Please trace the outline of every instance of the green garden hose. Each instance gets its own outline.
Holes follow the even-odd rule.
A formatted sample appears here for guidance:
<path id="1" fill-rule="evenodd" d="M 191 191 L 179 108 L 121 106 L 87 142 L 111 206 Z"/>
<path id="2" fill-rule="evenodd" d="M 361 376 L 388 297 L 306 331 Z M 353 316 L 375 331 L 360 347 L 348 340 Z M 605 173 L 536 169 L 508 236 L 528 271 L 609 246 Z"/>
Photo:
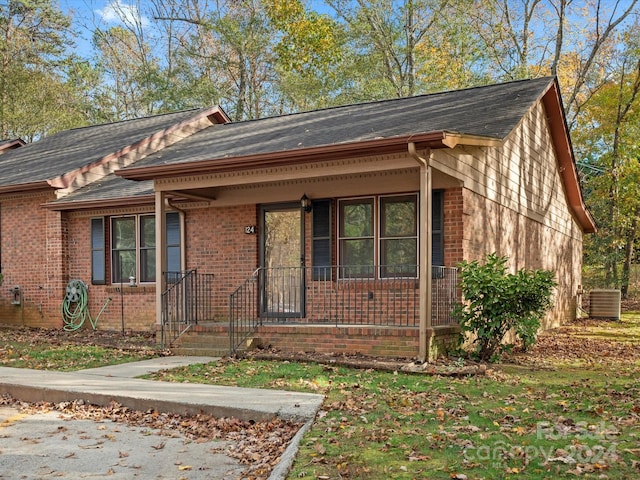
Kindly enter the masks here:
<path id="1" fill-rule="evenodd" d="M 71 280 L 66 287 L 66 293 L 62 305 L 62 315 L 64 323 L 63 329 L 66 331 L 75 331 L 82 327 L 87 317 L 95 331 L 98 319 L 112 298 L 108 298 L 95 320 L 91 317 L 88 306 L 88 285 L 80 280 Z"/>

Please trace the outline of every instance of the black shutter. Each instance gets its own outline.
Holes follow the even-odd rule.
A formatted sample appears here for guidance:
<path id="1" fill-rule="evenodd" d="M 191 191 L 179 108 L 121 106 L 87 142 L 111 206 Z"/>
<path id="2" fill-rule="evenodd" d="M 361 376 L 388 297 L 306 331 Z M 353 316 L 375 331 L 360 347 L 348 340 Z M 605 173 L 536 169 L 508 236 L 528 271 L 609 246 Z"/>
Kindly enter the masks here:
<path id="1" fill-rule="evenodd" d="M 313 280 L 331 280 L 331 275 L 332 256 L 331 247 L 331 200 L 320 200 L 313 202 L 312 216 L 312 256 Z"/>
<path id="2" fill-rule="evenodd" d="M 91 258 L 92 284 L 106 284 L 106 268 L 104 218 L 91 218 Z"/>
<path id="3" fill-rule="evenodd" d="M 432 191 L 432 266 L 444 266 L 444 240 L 443 236 L 444 222 L 444 191 L 440 190 Z"/>

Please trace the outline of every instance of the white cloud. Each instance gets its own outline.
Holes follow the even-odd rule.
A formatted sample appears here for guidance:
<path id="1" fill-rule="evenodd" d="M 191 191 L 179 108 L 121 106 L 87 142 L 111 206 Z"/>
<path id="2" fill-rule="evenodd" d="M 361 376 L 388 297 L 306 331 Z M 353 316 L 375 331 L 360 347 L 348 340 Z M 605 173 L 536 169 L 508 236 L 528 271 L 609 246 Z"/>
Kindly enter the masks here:
<path id="1" fill-rule="evenodd" d="M 123 24 L 128 25 L 142 25 L 142 27 L 146 27 L 150 25 L 148 18 L 141 14 L 138 5 L 130 4 L 125 3 L 119 0 L 115 0 L 106 4 L 104 8 L 95 10 L 102 20 L 107 23 Z"/>

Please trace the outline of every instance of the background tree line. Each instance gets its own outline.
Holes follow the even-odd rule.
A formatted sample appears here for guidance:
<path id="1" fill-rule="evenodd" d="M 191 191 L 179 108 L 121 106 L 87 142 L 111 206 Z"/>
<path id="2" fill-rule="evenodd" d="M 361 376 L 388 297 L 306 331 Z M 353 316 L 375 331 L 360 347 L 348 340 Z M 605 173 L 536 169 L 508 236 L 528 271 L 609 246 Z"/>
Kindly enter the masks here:
<path id="1" fill-rule="evenodd" d="M 0 0 L 0 139 L 18 138 L 31 141 L 64 129 L 216 104 L 221 105 L 235 121 L 351 103 L 412 95 L 532 77 L 558 75 L 587 202 L 598 224 L 599 234 L 588 236 L 585 248 L 587 264 L 597 267 L 599 286 L 617 286 L 627 294 L 634 260 L 640 202 L 639 124 L 640 56 L 640 30 L 637 0 L 318 0 L 313 5 L 297 0 L 153 0 L 109 3 L 108 7 L 116 23 L 93 23 L 78 12 L 63 12 L 53 0 Z M 92 49 L 78 50 L 76 39 L 89 31 Z"/>

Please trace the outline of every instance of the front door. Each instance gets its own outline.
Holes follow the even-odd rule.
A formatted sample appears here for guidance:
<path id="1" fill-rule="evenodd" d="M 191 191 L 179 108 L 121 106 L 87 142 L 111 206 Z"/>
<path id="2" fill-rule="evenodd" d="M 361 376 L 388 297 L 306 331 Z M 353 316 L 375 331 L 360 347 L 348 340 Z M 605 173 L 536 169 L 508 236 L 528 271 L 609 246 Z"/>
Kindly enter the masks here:
<path id="1" fill-rule="evenodd" d="M 261 207 L 261 265 L 262 269 L 261 282 L 262 295 L 261 308 L 261 317 L 304 317 L 304 283 L 303 220 L 301 209 L 296 203 L 287 205 L 265 206 Z"/>

